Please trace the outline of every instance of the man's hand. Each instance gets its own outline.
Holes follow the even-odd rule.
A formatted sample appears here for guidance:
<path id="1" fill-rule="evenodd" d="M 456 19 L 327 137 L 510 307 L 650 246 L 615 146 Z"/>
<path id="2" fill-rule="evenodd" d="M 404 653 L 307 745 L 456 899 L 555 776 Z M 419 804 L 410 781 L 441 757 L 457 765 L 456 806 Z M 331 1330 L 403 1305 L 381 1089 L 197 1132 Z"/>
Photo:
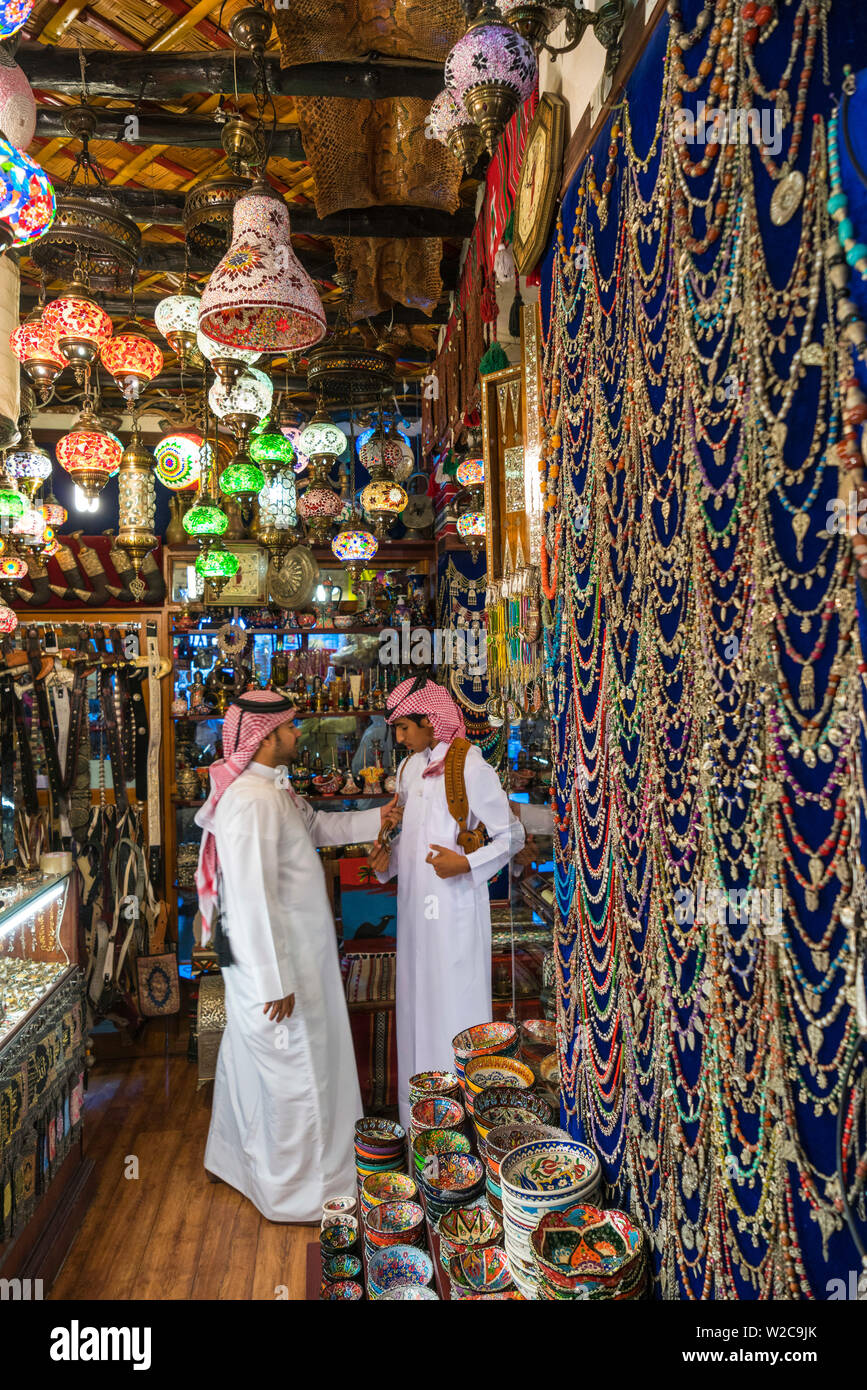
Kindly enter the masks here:
<path id="1" fill-rule="evenodd" d="M 538 861 L 541 857 L 541 852 L 535 840 L 532 836 L 528 836 L 523 847 L 514 857 L 513 862 L 525 867 L 530 866 Z"/>
<path id="2" fill-rule="evenodd" d="M 466 856 L 454 850 L 431 843 L 430 852 L 426 858 L 426 862 L 431 865 L 439 878 L 449 878 L 470 872 L 470 866 Z"/>
<path id="3" fill-rule="evenodd" d="M 379 873 L 384 873 L 388 870 L 390 859 L 390 852 L 388 848 L 377 841 L 368 854 L 368 864 L 373 871 Z"/>
<path id="4" fill-rule="evenodd" d="M 269 1017 L 271 1021 L 280 1022 L 290 1017 L 293 1013 L 295 1002 L 295 997 L 293 993 L 280 1000 L 270 1002 L 265 1005 L 263 1011 Z"/>
<path id="5" fill-rule="evenodd" d="M 380 808 L 381 822 L 381 828 L 387 826 L 391 826 L 399 824 L 403 815 L 403 808 L 399 807 L 397 793 L 392 800 Z"/>

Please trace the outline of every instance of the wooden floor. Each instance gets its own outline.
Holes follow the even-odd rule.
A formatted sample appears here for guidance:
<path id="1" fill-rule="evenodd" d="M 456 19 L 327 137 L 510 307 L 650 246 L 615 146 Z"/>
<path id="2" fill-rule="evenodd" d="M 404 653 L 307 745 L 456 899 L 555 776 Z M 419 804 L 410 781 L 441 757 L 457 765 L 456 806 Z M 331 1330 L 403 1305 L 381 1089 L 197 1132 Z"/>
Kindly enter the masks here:
<path id="1" fill-rule="evenodd" d="M 91 1075 L 85 1110 L 86 1151 L 96 1164 L 99 1182 L 86 1219 L 50 1295 L 53 1299 L 178 1300 L 305 1298 L 305 1247 L 319 1234 L 314 1227 L 275 1225 L 263 1219 L 252 1204 L 227 1185 L 209 1183 L 202 1168 L 213 1084 L 196 1091 L 197 1067 L 180 1055 L 98 1063 Z M 124 1176 L 132 1169 L 131 1158 L 138 1159 L 138 1178 Z"/>

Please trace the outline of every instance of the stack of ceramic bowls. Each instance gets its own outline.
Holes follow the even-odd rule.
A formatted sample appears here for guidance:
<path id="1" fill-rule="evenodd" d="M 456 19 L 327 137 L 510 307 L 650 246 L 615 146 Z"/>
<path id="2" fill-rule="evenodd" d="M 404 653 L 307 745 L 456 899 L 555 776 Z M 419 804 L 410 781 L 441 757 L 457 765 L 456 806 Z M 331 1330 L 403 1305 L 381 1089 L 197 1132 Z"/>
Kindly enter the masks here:
<path id="1" fill-rule="evenodd" d="M 502 1243 L 503 1234 L 502 1225 L 493 1213 L 483 1206 L 453 1208 L 446 1212 L 439 1221 L 437 1227 L 441 1264 L 448 1270 L 450 1260 L 455 1256 Z"/>
<path id="2" fill-rule="evenodd" d="M 358 1236 L 358 1227 L 355 1219 L 347 1219 L 346 1221 L 323 1228 L 320 1232 L 320 1251 L 324 1262 L 335 1255 L 357 1254 Z"/>
<path id="3" fill-rule="evenodd" d="M 474 1100 L 473 1122 L 480 1141 L 484 1140 L 491 1129 L 509 1125 L 539 1124 L 550 1125 L 554 1117 L 550 1106 L 547 1101 L 533 1092 L 513 1086 L 485 1088 Z"/>
<path id="4" fill-rule="evenodd" d="M 419 1184 L 424 1195 L 429 1217 L 433 1220 L 440 1218 L 449 1208 L 469 1205 L 484 1193 L 485 1169 L 482 1161 L 470 1154 L 451 1154 L 438 1159 L 431 1158 L 419 1178 Z"/>
<path id="5" fill-rule="evenodd" d="M 421 1173 L 431 1156 L 441 1157 L 451 1153 L 470 1153 L 472 1148 L 470 1140 L 461 1130 L 436 1128 L 423 1131 L 415 1139 L 412 1146 L 413 1160 L 416 1173 Z"/>
<path id="6" fill-rule="evenodd" d="M 464 1106 L 458 1101 L 447 1097 L 433 1096 L 416 1102 L 411 1106 L 410 1143 L 422 1132 L 434 1129 L 461 1129 L 465 1120 Z"/>
<path id="7" fill-rule="evenodd" d="M 623 1211 L 603 1209 L 583 1202 L 550 1213 L 542 1217 L 531 1237 L 531 1247 L 537 1275 L 539 1298 L 551 1301 L 627 1301 L 644 1298 L 647 1288 L 647 1263 L 642 1232 Z"/>
<path id="8" fill-rule="evenodd" d="M 434 1273 L 433 1261 L 427 1252 L 415 1246 L 397 1245 L 376 1251 L 367 1262 L 367 1286 L 370 1299 L 378 1299 L 403 1287 L 427 1288 L 431 1285 Z"/>
<path id="9" fill-rule="evenodd" d="M 475 1102 L 481 1092 L 492 1087 L 511 1087 L 530 1091 L 536 1082 L 532 1068 L 516 1058 L 503 1056 L 485 1057 L 470 1058 L 465 1066 L 464 1083 L 467 1110 L 473 1115 Z"/>
<path id="10" fill-rule="evenodd" d="M 330 1225 L 337 1224 L 346 1219 L 356 1217 L 357 1201 L 356 1197 L 351 1195 L 328 1199 L 322 1206 L 322 1226 L 325 1227 Z"/>
<path id="11" fill-rule="evenodd" d="M 344 1281 L 350 1281 L 361 1282 L 362 1274 L 362 1261 L 357 1255 L 345 1253 L 328 1257 L 323 1264 L 323 1276 L 325 1281 L 329 1283 Z"/>
<path id="12" fill-rule="evenodd" d="M 320 1297 L 323 1301 L 361 1301 L 365 1295 L 362 1285 L 356 1281 L 344 1280 L 330 1283 L 325 1281 L 321 1286 Z"/>
<path id="13" fill-rule="evenodd" d="M 355 1123 L 355 1137 L 356 1167 L 360 1181 L 372 1174 L 390 1171 L 404 1171 L 406 1159 L 406 1133 L 397 1122 L 373 1117 L 364 1117 Z"/>
<path id="14" fill-rule="evenodd" d="M 439 1296 L 433 1288 L 413 1285 L 399 1285 L 378 1296 L 382 1301 L 439 1301 Z"/>
<path id="15" fill-rule="evenodd" d="M 434 1070 L 415 1074 L 409 1078 L 409 1099 L 411 1107 L 417 1102 L 435 1096 L 440 1096 L 448 1099 L 461 1100 L 460 1080 L 455 1072 Z"/>
<path id="16" fill-rule="evenodd" d="M 414 1201 L 399 1200 L 380 1203 L 370 1209 L 364 1221 L 365 1252 L 369 1260 L 377 1250 L 397 1245 L 418 1246 L 424 1244 L 424 1209 Z"/>
<path id="17" fill-rule="evenodd" d="M 452 1257 L 448 1267 L 452 1300 L 460 1300 L 475 1294 L 491 1294 L 505 1292 L 513 1287 L 513 1279 L 506 1252 L 502 1247 L 491 1246 L 476 1250 L 470 1250 Z"/>
<path id="18" fill-rule="evenodd" d="M 373 1206 L 384 1202 L 405 1200 L 412 1201 L 416 1199 L 418 1190 L 415 1180 L 410 1176 L 397 1172 L 386 1172 L 370 1175 L 364 1179 L 360 1191 L 360 1208 L 362 1220 L 366 1219 L 367 1214 Z"/>
<path id="19" fill-rule="evenodd" d="M 463 1085 L 465 1068 L 468 1061 L 476 1057 L 487 1056 L 516 1056 L 518 1052 L 519 1040 L 517 1029 L 510 1023 L 493 1021 L 476 1025 L 459 1033 L 453 1040 L 453 1045 L 455 1060 L 455 1071 Z"/>
<path id="20" fill-rule="evenodd" d="M 515 1149 L 501 1160 L 500 1173 L 506 1250 L 516 1286 L 528 1298 L 538 1298 L 538 1274 L 531 1247 L 531 1237 L 543 1216 L 583 1201 L 592 1201 L 599 1188 L 601 1177 L 600 1161 L 588 1146 L 563 1137 L 536 1140 Z"/>
<path id="21" fill-rule="evenodd" d="M 502 1194 L 500 1182 L 500 1164 L 505 1157 L 517 1148 L 540 1139 L 566 1139 L 570 1137 L 566 1132 L 549 1125 L 536 1123 L 532 1116 L 530 1121 L 505 1124 L 489 1130 L 480 1145 L 487 1169 L 486 1196 L 492 1211 L 501 1216 L 503 1211 Z"/>

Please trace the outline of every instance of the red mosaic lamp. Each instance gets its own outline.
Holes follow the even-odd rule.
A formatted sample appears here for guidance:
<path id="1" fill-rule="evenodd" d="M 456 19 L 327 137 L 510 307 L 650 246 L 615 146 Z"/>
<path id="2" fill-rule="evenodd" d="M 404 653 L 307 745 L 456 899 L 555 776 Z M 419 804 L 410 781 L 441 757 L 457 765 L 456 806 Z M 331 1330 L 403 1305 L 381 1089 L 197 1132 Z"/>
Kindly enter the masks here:
<path id="1" fill-rule="evenodd" d="M 131 403 L 139 398 L 142 391 L 163 369 L 163 356 L 160 348 L 146 336 L 142 325 L 138 319 L 131 319 L 100 347 L 100 361 L 113 378 L 127 401 Z"/>
<path id="2" fill-rule="evenodd" d="M 42 320 L 47 329 L 55 331 L 58 350 L 62 358 L 73 366 L 77 380 L 82 384 L 104 345 L 112 335 L 113 327 L 110 317 L 95 301 L 84 278 L 83 272 L 76 268 L 73 280 L 66 293 L 48 304 L 43 312 Z"/>
<path id="3" fill-rule="evenodd" d="M 43 305 L 38 305 L 10 335 L 10 347 L 43 399 L 47 397 L 54 382 L 66 366 L 66 360 L 59 351 L 56 330 L 43 321 Z"/>
<path id="4" fill-rule="evenodd" d="M 106 432 L 98 418 L 93 412 L 91 403 L 87 401 L 73 430 L 60 439 L 56 447 L 57 462 L 64 468 L 88 500 L 94 500 L 98 496 L 108 479 L 118 471 L 123 453 L 121 444 Z"/>

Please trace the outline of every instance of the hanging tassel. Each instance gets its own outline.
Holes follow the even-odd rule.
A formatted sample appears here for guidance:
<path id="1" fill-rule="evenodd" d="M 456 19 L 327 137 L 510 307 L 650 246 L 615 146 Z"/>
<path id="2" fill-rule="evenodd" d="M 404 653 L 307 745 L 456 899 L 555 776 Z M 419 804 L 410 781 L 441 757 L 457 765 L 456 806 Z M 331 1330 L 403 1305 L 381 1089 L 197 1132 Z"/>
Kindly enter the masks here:
<path id="1" fill-rule="evenodd" d="M 479 365 L 479 375 L 485 375 L 505 369 L 510 365 L 508 357 L 499 343 L 495 341 L 485 353 Z"/>
<path id="2" fill-rule="evenodd" d="M 501 241 L 494 259 L 494 273 L 498 284 L 504 284 L 516 274 L 512 247 Z"/>
<path id="3" fill-rule="evenodd" d="M 519 339 L 521 330 L 521 310 L 523 306 L 523 300 L 520 291 L 520 278 L 516 270 L 515 275 L 515 296 L 512 303 L 509 316 L 509 332 L 511 337 L 515 339 Z"/>

